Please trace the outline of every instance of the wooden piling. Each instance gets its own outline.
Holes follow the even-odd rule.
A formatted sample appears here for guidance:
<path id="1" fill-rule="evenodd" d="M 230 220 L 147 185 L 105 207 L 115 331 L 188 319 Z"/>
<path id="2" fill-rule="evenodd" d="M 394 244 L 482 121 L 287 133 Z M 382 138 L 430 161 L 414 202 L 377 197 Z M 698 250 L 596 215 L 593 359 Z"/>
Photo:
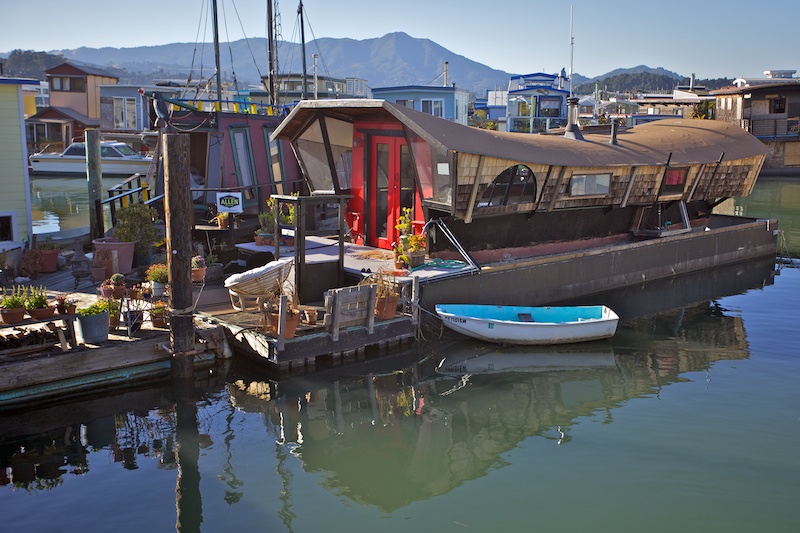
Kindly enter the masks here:
<path id="1" fill-rule="evenodd" d="M 87 166 L 87 180 L 89 200 L 89 212 L 90 230 L 92 239 L 102 238 L 104 232 L 103 215 L 101 206 L 102 194 L 102 168 L 100 142 L 100 132 L 96 129 L 85 129 L 85 146 Z"/>
<path id="2" fill-rule="evenodd" d="M 192 303 L 191 260 L 192 255 L 191 240 L 191 218 L 185 215 L 192 211 L 189 152 L 189 138 L 187 134 L 167 133 L 162 136 L 165 173 L 165 214 L 170 293 L 170 307 L 172 311 L 170 322 L 170 344 L 172 352 L 172 378 L 184 379 L 193 377 L 193 358 L 191 354 L 194 348 L 194 328 Z"/>

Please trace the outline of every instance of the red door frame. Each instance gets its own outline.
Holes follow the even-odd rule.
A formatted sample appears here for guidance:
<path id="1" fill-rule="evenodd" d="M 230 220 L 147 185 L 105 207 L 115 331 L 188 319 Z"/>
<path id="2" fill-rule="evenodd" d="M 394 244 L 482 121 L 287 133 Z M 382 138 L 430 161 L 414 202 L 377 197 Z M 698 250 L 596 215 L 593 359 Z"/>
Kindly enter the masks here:
<path id="1" fill-rule="evenodd" d="M 405 207 L 413 207 L 414 199 L 413 170 L 409 176 L 409 168 L 403 168 L 403 163 L 412 164 L 405 139 L 401 136 L 373 135 L 369 137 L 369 147 L 368 198 L 364 198 L 369 204 L 372 215 L 368 223 L 368 245 L 390 250 L 398 238 L 396 224 L 402 213 L 403 204 L 410 204 Z M 410 198 L 403 196 L 404 191 L 408 194 L 410 188 Z"/>

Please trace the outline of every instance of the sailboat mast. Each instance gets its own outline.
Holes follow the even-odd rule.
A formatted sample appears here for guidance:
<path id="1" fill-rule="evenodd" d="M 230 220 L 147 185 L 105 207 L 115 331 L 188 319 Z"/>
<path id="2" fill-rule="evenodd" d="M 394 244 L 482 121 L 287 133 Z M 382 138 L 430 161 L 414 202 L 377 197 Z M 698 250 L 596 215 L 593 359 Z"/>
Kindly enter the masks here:
<path id="1" fill-rule="evenodd" d="M 304 32 L 303 9 L 303 5 L 302 0 L 300 0 L 298 9 L 299 19 L 301 34 L 302 56 L 302 67 L 303 71 L 302 80 L 303 85 L 302 90 L 302 99 L 305 100 L 307 99 L 307 73 L 306 58 L 305 41 Z"/>
<path id="2" fill-rule="evenodd" d="M 270 105 L 276 105 L 275 86 L 275 82 L 274 78 L 275 74 L 275 56 L 275 40 L 273 28 L 274 24 L 273 4 L 273 0 L 268 0 L 267 12 L 268 22 L 268 29 L 267 33 L 268 43 L 268 83 L 269 101 Z"/>
<path id="3" fill-rule="evenodd" d="M 215 55 L 216 79 L 217 105 L 221 106 L 222 99 L 221 92 L 221 76 L 220 61 L 219 40 L 218 27 L 217 4 L 217 0 L 212 0 L 213 29 L 214 39 L 214 51 Z"/>

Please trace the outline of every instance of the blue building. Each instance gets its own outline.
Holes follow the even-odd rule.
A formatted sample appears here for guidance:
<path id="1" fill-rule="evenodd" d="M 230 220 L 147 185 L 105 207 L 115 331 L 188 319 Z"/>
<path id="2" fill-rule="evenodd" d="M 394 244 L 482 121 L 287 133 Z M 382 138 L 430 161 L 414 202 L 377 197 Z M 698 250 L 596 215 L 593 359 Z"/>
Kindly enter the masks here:
<path id="1" fill-rule="evenodd" d="M 509 81 L 507 99 L 507 130 L 513 132 L 535 133 L 566 126 L 568 116 L 567 99 L 570 94 L 570 80 L 563 69 L 558 75 L 553 74 L 537 73 L 513 76 Z"/>
<path id="2" fill-rule="evenodd" d="M 461 124 L 467 125 L 468 118 L 469 92 L 464 89 L 460 89 L 454 86 L 421 86 L 412 85 L 393 87 L 373 88 L 372 93 L 375 99 L 381 99 L 407 107 Z"/>

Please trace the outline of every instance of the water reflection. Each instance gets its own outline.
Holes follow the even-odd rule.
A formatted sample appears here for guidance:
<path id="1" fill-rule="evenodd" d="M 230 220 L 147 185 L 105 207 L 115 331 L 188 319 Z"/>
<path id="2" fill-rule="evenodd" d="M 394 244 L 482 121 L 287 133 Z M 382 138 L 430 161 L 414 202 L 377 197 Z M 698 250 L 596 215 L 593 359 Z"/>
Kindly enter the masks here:
<path id="1" fill-rule="evenodd" d="M 42 177 L 32 176 L 31 184 L 32 222 L 34 229 L 34 233 L 44 233 L 79 228 L 89 226 L 88 184 L 85 177 Z M 106 197 L 108 188 L 120 184 L 125 179 L 117 178 L 103 178 L 103 189 Z"/>
<path id="2" fill-rule="evenodd" d="M 695 371 L 711 379 L 716 362 L 746 359 L 750 354 L 744 323 L 739 312 L 722 307 L 717 298 L 774 283 L 774 261 L 769 259 L 654 283 L 600 296 L 623 316 L 617 335 L 606 341 L 563 347 L 503 347 L 447 338 L 419 345 L 418 349 L 279 381 L 267 379 L 262 368 L 241 367 L 231 377 L 218 375 L 187 391 L 162 386 L 0 415 L 0 484 L 33 492 L 62 487 L 66 478 L 91 474 L 107 456 L 119 476 L 139 474 L 149 465 L 175 473 L 175 524 L 179 531 L 197 531 L 227 507 L 236 506 L 234 513 L 251 513 L 253 499 L 263 500 L 261 481 L 275 491 L 275 515 L 291 531 L 305 510 L 308 483 L 321 487 L 349 507 L 389 512 L 454 491 L 508 466 L 515 450 L 532 444 L 572 447 L 581 442 L 577 426 L 587 418 L 605 425 L 614 424 L 615 412 L 635 398 L 657 397 Z"/>
<path id="3" fill-rule="evenodd" d="M 779 226 L 786 240 L 783 252 L 787 252 L 791 257 L 800 258 L 800 198 L 800 183 L 797 178 L 760 177 L 755 188 L 750 196 L 736 199 L 736 212 L 740 215 L 759 218 L 778 218 Z"/>

